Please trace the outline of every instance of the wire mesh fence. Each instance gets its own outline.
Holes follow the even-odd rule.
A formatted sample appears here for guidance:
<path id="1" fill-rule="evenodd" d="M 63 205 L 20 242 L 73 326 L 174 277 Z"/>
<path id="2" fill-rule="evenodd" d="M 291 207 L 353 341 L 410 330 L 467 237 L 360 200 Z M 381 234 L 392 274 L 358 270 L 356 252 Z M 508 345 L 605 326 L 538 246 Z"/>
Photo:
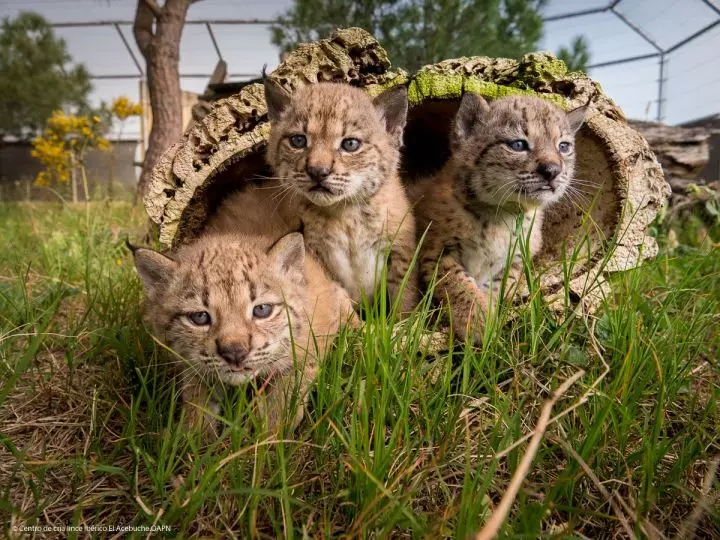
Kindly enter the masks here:
<path id="1" fill-rule="evenodd" d="M 720 43 L 720 8 L 716 0 L 550 0 L 543 10 L 545 29 L 541 47 L 555 52 L 577 35 L 584 35 L 590 43 L 592 56 L 589 74 L 598 81 L 631 118 L 658 120 L 674 124 L 689 121 L 720 111 L 720 60 L 716 52 Z M 256 77 L 262 64 L 272 67 L 278 62 L 278 51 L 271 43 L 269 30 L 279 12 L 291 5 L 290 0 L 270 0 L 242 3 L 246 13 L 260 13 L 269 15 L 256 18 L 234 17 L 237 5 L 226 0 L 206 0 L 200 13 L 209 16 L 190 19 L 184 31 L 181 53 L 181 77 L 183 89 L 201 93 L 217 60 L 224 59 L 229 65 L 228 80 L 241 80 Z M 143 59 L 136 48 L 132 34 L 132 1 L 123 7 L 111 2 L 113 13 L 122 13 L 126 17 L 109 20 L 80 20 L 76 9 L 74 19 L 53 22 L 57 32 L 65 38 L 75 59 L 86 64 L 92 73 L 97 97 L 127 95 L 139 100 L 144 73 Z M 83 2 L 31 0 L 20 4 L 29 9 L 36 7 L 52 8 L 50 12 L 60 19 L 60 5 L 81 4 Z M 138 122 L 123 127 L 123 136 L 138 138 L 141 134 Z M 10 0 L 6 12 L 14 3 Z"/>

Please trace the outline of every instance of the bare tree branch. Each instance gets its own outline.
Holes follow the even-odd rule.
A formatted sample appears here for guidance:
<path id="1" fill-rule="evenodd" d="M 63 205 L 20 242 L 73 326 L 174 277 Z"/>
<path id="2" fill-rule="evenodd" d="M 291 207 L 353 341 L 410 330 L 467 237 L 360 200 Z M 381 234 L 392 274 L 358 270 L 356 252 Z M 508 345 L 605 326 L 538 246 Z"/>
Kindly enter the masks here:
<path id="1" fill-rule="evenodd" d="M 156 18 L 160 18 L 162 14 L 162 8 L 153 0 L 140 0 L 140 3 L 144 4 L 153 14 Z"/>
<path id="2" fill-rule="evenodd" d="M 153 31 L 153 24 L 155 20 L 155 15 L 149 3 L 153 0 L 138 0 L 138 5 L 133 26 L 133 32 L 140 51 L 147 60 L 149 49 L 154 36 Z M 158 10 L 160 7 L 153 3 Z"/>

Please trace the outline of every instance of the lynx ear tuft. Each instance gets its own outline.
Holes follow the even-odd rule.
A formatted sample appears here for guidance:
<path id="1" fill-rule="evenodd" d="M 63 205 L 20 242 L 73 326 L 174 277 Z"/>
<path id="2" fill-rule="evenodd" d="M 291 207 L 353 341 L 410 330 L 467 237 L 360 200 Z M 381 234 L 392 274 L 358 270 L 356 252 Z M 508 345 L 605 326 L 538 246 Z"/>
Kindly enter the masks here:
<path id="1" fill-rule="evenodd" d="M 573 133 L 576 133 L 581 127 L 585 121 L 589 108 L 589 104 L 587 104 L 582 106 L 578 107 L 567 113 L 567 118 L 571 129 Z"/>
<path id="2" fill-rule="evenodd" d="M 265 76 L 264 67 L 263 70 L 263 77 L 264 93 L 268 111 L 268 117 L 270 121 L 277 121 L 282 115 L 285 110 L 288 106 L 291 100 L 291 96 L 276 82 Z"/>
<path id="3" fill-rule="evenodd" d="M 294 232 L 285 235 L 281 238 L 269 249 L 268 254 L 278 271 L 284 274 L 291 272 L 299 272 L 304 274 L 304 265 L 305 251 L 303 234 Z"/>
<path id="4" fill-rule="evenodd" d="M 489 110 L 489 106 L 485 99 L 477 94 L 468 92 L 464 94 L 454 120 L 453 129 L 451 136 L 451 146 L 455 148 L 471 135 L 475 126 Z"/>
<path id="5" fill-rule="evenodd" d="M 139 247 L 134 245 L 130 243 L 129 237 L 126 236 L 125 240 L 125 244 L 128 250 L 133 254 L 139 249 L 141 249 Z"/>
<path id="6" fill-rule="evenodd" d="M 373 102 L 377 110 L 381 113 L 387 132 L 396 140 L 402 144 L 402 138 L 407 119 L 408 107 L 408 98 L 407 89 L 404 85 L 399 85 L 386 90 L 375 98 Z"/>
<path id="7" fill-rule="evenodd" d="M 173 260 L 151 249 L 145 248 L 135 248 L 133 252 L 136 269 L 143 283 L 146 295 L 150 297 L 156 296 L 167 284 L 170 278 L 177 267 L 177 263 Z"/>

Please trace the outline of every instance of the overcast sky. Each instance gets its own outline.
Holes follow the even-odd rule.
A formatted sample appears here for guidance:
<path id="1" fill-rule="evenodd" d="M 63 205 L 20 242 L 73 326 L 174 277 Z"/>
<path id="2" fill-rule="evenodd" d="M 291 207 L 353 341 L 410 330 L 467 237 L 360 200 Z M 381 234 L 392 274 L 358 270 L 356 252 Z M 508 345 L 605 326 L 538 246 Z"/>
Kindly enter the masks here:
<path id="1" fill-rule="evenodd" d="M 668 123 L 677 123 L 720 112 L 720 24 L 667 57 L 665 118 Z M 540 49 L 555 51 L 581 33 L 591 42 L 592 64 L 656 52 L 653 46 L 645 41 L 613 14 L 605 13 L 546 23 Z M 719 16 L 701 0 L 621 0 L 617 9 L 649 35 L 662 48 L 668 48 L 716 20 Z M 590 73 L 631 118 L 654 119 L 656 115 L 659 71 L 657 58 L 615 66 L 593 69 Z M 65 38 L 71 53 L 77 61 L 84 63 L 92 74 L 130 74 L 138 72 L 113 26 L 87 28 L 59 28 L 56 32 Z M 132 20 L 136 5 L 135 0 L 0 0 L 0 17 L 11 17 L 24 10 L 38 11 L 51 22 L 113 20 Z M 278 51 L 270 42 L 269 29 L 263 26 L 216 25 L 212 28 L 231 73 L 257 74 L 264 63 L 271 69 L 278 63 Z M 203 0 L 190 7 L 188 19 L 271 19 L 287 10 L 293 0 Z M 189 25 L 184 30 L 181 52 L 181 72 L 189 74 L 211 73 L 217 57 L 205 27 Z M 93 98 L 98 102 L 122 95 L 138 99 L 138 80 L 95 80 Z M 606 5 L 608 0 L 550 0 L 543 14 L 547 16 Z M 202 92 L 206 83 L 204 79 L 182 78 L 182 87 L 187 90 Z M 126 126 L 124 136 L 137 136 L 139 131 L 136 124 Z M 122 29 L 134 49 L 134 40 L 129 25 Z"/>

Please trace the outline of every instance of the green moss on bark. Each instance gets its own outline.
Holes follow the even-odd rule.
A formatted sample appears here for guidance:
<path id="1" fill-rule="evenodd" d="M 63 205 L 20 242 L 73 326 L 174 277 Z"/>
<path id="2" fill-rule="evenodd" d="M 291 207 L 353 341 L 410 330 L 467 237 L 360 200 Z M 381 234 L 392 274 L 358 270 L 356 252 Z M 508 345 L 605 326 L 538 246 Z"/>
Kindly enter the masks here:
<path id="1" fill-rule="evenodd" d="M 483 80 L 478 76 L 453 73 L 444 74 L 425 72 L 420 72 L 409 84 L 408 93 L 410 102 L 414 105 L 418 104 L 427 99 L 459 99 L 465 91 L 476 93 L 490 100 L 494 100 L 512 95 L 532 95 L 546 99 L 563 108 L 567 108 L 566 99 L 559 95 L 538 93 L 532 89 L 501 85 Z"/>

